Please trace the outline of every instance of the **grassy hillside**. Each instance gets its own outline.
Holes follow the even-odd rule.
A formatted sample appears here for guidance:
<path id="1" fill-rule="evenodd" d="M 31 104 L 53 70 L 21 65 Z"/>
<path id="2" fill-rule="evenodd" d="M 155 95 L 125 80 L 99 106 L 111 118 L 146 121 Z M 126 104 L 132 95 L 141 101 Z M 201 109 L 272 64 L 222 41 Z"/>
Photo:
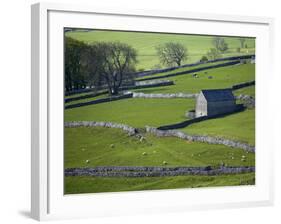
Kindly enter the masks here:
<path id="1" fill-rule="evenodd" d="M 255 64 L 243 64 L 241 65 L 230 66 L 219 68 L 213 69 L 209 69 L 206 71 L 197 72 L 198 78 L 195 78 L 190 74 L 183 75 L 172 77 L 162 79 L 164 80 L 168 79 L 174 81 L 175 85 L 170 86 L 147 88 L 132 90 L 130 90 L 135 92 L 152 93 L 175 93 L 179 92 L 188 93 L 199 93 L 201 89 L 229 88 L 233 85 L 244 82 L 255 80 Z M 255 96 L 255 86 L 247 87 L 234 91 L 235 95 L 244 94 Z M 73 101 L 65 104 L 68 105 L 90 101 L 106 97 L 109 95 L 107 94 L 75 101 Z M 185 68 L 185 70 L 181 69 L 174 70 L 175 72 L 182 71 L 186 71 L 190 70 Z M 71 97 L 90 94 L 88 93 L 79 94 L 73 95 Z M 210 79 L 209 77 L 213 77 Z"/>
<path id="2" fill-rule="evenodd" d="M 92 121 L 90 120 L 99 121 L 109 121 L 113 122 L 122 123 L 136 127 L 143 127 L 146 125 L 155 126 L 157 127 L 166 124 L 174 123 L 179 122 L 186 119 L 184 115 L 186 110 L 194 108 L 194 99 L 142 99 L 130 98 L 132 99 L 127 99 L 94 105 L 89 106 L 85 106 L 77 108 L 69 109 L 65 111 L 65 121 Z"/>
<path id="3" fill-rule="evenodd" d="M 250 144 L 255 146 L 255 109 L 250 109 L 252 110 L 247 110 L 220 118 L 212 119 L 202 122 L 191 125 L 185 128 L 181 129 L 184 132 L 191 134 L 207 135 L 211 136 L 220 137 L 242 141 Z"/>
<path id="4" fill-rule="evenodd" d="M 129 44 L 133 47 L 138 51 L 138 60 L 139 62 L 137 66 L 138 69 L 148 69 L 158 67 L 160 63 L 156 54 L 155 47 L 166 42 L 172 41 L 181 43 L 187 47 L 190 55 L 186 63 L 190 63 L 198 61 L 212 46 L 212 36 L 194 35 L 170 34 L 151 33 L 133 32 L 126 32 L 108 31 L 94 30 L 89 32 L 75 31 L 67 32 L 66 35 L 67 36 L 90 44 L 99 41 L 103 41 L 107 42 L 112 41 L 117 41 Z M 255 49 L 255 43 L 253 38 L 247 38 L 245 43 L 247 44 L 248 48 L 243 50 L 239 53 L 237 53 L 236 49 L 241 46 L 238 37 L 225 37 L 226 43 L 227 41 L 229 47 L 229 51 L 221 56 L 230 56 L 237 55 L 241 54 L 254 53 Z"/>
<path id="5" fill-rule="evenodd" d="M 245 95 L 249 95 L 253 97 L 255 97 L 255 86 L 251 86 L 247 87 L 240 89 L 234 91 L 234 94 L 237 95 L 243 94 Z"/>
<path id="6" fill-rule="evenodd" d="M 219 145 L 210 145 L 202 143 L 197 143 L 185 141 L 174 137 L 158 138 L 151 135 L 146 135 L 146 140 L 141 142 L 137 138 L 127 136 L 122 130 L 97 127 L 95 128 L 65 128 L 65 167 L 84 167 L 107 166 L 163 166 L 163 161 L 168 162 L 167 166 L 208 166 L 206 165 L 218 166 L 223 162 L 230 166 L 237 166 L 241 165 L 250 166 L 254 166 L 255 161 L 253 153 L 245 153 L 245 151 L 238 149 L 234 149 Z M 194 187 L 223 186 L 235 185 L 254 184 L 254 173 L 246 174 L 211 176 L 198 176 L 164 177 L 133 178 L 75 177 L 65 177 L 65 189 L 66 193 L 80 193 L 137 190 Z M 246 161 L 241 161 L 242 155 L 246 156 Z M 84 162 L 89 159 L 89 163 Z M 147 154 L 143 155 L 144 151 Z"/>
<path id="7" fill-rule="evenodd" d="M 154 93 L 173 93 L 180 92 L 193 93 L 197 93 L 201 91 L 199 90 L 206 89 L 211 89 L 228 88 L 232 87 L 232 85 L 244 82 L 255 80 L 255 64 L 244 64 L 242 65 L 237 65 L 218 68 L 214 69 L 210 69 L 206 71 L 197 72 L 198 78 L 193 77 L 191 74 L 176 76 L 175 77 L 163 78 L 174 81 L 175 85 L 158 88 L 139 89 L 135 92 Z M 213 77 L 210 79 L 209 77 Z"/>
<path id="8" fill-rule="evenodd" d="M 64 159 L 65 168 L 78 167 L 118 166 L 219 166 L 222 162 L 229 166 L 255 166 L 255 154 L 224 146 L 188 141 L 174 137 L 157 137 L 147 133 L 142 133 L 146 140 L 140 141 L 138 137 L 129 136 L 119 129 L 115 129 L 99 127 L 81 127 L 77 128 L 65 128 Z M 64 121 L 105 121 L 126 124 L 138 128 L 143 128 L 147 125 L 155 127 L 181 122 L 188 119 L 184 114 L 195 107 L 195 99 L 153 99 L 132 98 L 64 110 Z M 143 178 L 107 177 L 65 177 L 65 193 L 83 193 L 144 190 L 195 187 L 224 186 L 255 184 L 255 172 L 247 174 L 240 174 L 209 176 L 148 177 Z M 139 54 L 138 69 L 150 69 L 159 63 L 155 51 L 156 45 L 170 41 L 182 42 L 189 50 L 190 56 L 187 63 L 198 61 L 212 45 L 212 37 L 206 36 L 159 34 L 128 32 L 119 32 L 101 31 L 81 32 L 66 32 L 66 35 L 88 43 L 93 43 L 97 41 L 118 41 L 126 43 L 136 48 Z M 197 78 L 189 74 L 166 78 L 173 81 L 175 85 L 131 90 L 136 92 L 151 93 L 198 93 L 203 89 L 210 89 L 229 88 L 236 84 L 255 80 L 255 64 L 250 63 L 224 67 L 197 72 Z M 189 134 L 215 136 L 236 140 L 255 145 L 255 109 L 247 110 L 242 112 L 193 124 L 180 130 Z M 240 44 L 237 37 L 225 37 L 230 49 L 225 56 L 237 55 L 236 49 Z M 245 94 L 255 96 L 255 87 L 251 86 L 234 91 L 234 95 Z M 156 77 L 167 74 L 185 71 L 212 64 L 195 66 L 191 68 L 181 68 L 170 72 L 152 75 Z M 248 53 L 245 48 L 240 54 L 254 53 L 254 39 L 247 39 Z M 109 96 L 105 94 L 99 96 L 71 102 L 65 105 L 89 101 Z M 80 93 L 69 97 L 85 95 L 90 93 Z M 245 156 L 245 161 L 240 159 Z M 217 64 L 222 62 L 212 63 Z"/>
<path id="9" fill-rule="evenodd" d="M 180 122 L 186 120 L 185 112 L 195 108 L 195 99 L 145 99 L 133 98 L 117 101 L 87 106 L 71 109 L 65 111 L 65 121 L 91 120 L 98 121 L 108 121 L 127 124 L 135 127 L 142 128 L 146 125 L 157 127 Z M 212 88 L 228 88 L 235 84 L 243 82 L 250 81 L 255 79 L 255 64 L 247 64 L 241 65 L 231 66 L 223 68 L 211 69 L 207 72 L 198 72 L 199 78 L 195 78 L 190 75 L 184 75 L 170 78 L 175 82 L 175 85 L 155 88 L 140 89 L 135 91 L 147 93 L 162 93 L 191 92 L 198 93 L 201 89 Z M 255 144 L 255 110 L 246 110 L 246 111 L 231 115 L 194 124 L 183 129 L 182 130 L 188 133 L 193 134 L 207 135 L 224 137 L 246 142 L 253 145 Z M 241 89 L 234 92 L 236 95 L 245 94 L 254 95 L 254 86 Z M 72 102 L 73 103 L 90 101 L 97 98 L 91 98 Z M 212 80 L 207 77 L 212 75 Z"/>
<path id="10" fill-rule="evenodd" d="M 222 161 L 230 166 L 242 166 L 240 165 L 250 166 L 254 166 L 254 153 L 247 154 L 243 149 L 235 149 L 221 145 L 211 145 L 203 143 L 191 142 L 174 137 L 164 137 L 160 138 L 149 134 L 145 134 L 145 140 L 141 141 L 135 137 L 129 136 L 121 130 L 117 129 L 104 128 L 100 127 L 90 128 L 83 127 L 79 128 L 65 128 L 65 168 L 78 167 L 113 166 L 162 166 L 164 161 L 168 162 L 167 166 L 219 166 Z M 247 161 L 241 161 L 242 155 L 247 156 Z M 85 160 L 91 160 L 87 164 Z M 146 155 L 142 155 L 145 151 Z"/>
<path id="11" fill-rule="evenodd" d="M 134 178 L 92 177 L 65 177 L 65 194 L 93 193 L 104 192 L 113 192 L 151 190 L 153 190 L 183 188 L 213 187 L 222 186 L 255 185 L 255 173 L 249 173 L 245 174 L 226 175 L 214 176 L 188 176 L 166 177 L 158 177 Z"/>

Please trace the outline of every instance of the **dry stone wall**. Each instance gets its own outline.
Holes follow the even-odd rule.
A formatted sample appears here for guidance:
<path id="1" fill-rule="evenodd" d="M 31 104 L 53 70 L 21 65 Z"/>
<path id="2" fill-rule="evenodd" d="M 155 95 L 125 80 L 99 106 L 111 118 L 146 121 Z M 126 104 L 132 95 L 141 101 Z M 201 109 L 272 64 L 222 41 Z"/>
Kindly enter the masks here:
<path id="1" fill-rule="evenodd" d="M 210 166 L 202 167 L 143 167 L 129 166 L 125 167 L 113 166 L 108 167 L 83 168 L 69 168 L 65 169 L 65 176 L 88 176 L 111 177 L 150 177 L 169 176 L 173 176 L 196 175 L 208 175 L 231 174 L 255 172 L 255 167 L 245 167 L 241 166 L 237 167 L 232 167 L 222 166 L 218 168 L 214 168 Z"/>
<path id="2" fill-rule="evenodd" d="M 250 145 L 249 144 L 223 138 L 217 137 L 194 135 L 187 134 L 183 132 L 175 130 L 160 130 L 156 128 L 152 127 L 146 126 L 146 132 L 148 132 L 154 134 L 159 137 L 177 137 L 186 140 L 190 141 L 206 143 L 211 144 L 217 144 L 224 145 L 229 147 L 243 149 L 243 150 L 251 152 L 255 152 L 255 147 Z"/>
<path id="3" fill-rule="evenodd" d="M 253 152 L 255 152 L 255 147 L 250 145 L 246 143 L 236 141 L 223 138 L 207 136 L 193 135 L 187 134 L 183 132 L 176 130 L 160 130 L 156 128 L 152 127 L 146 126 L 145 130 L 147 133 L 151 133 L 159 137 L 177 137 L 186 140 L 190 141 L 206 143 L 211 144 L 217 144 L 224 145 L 229 147 L 242 149 L 246 151 Z M 130 135 L 130 136 L 135 135 L 139 135 L 137 129 L 124 124 L 109 122 L 85 121 L 73 121 L 71 122 L 65 122 L 65 127 L 67 128 L 78 127 L 100 127 L 117 128 L 121 129 Z"/>
<path id="4" fill-rule="evenodd" d="M 73 121 L 71 122 L 65 122 L 65 126 L 66 128 L 79 127 L 99 127 L 116 128 L 121 129 L 126 132 L 130 135 L 133 135 L 137 133 L 137 129 L 124 124 L 110 122 L 106 122 L 88 121 Z"/>
<path id="5" fill-rule="evenodd" d="M 158 87 L 165 86 L 174 85 L 174 82 L 169 80 L 160 80 L 162 81 L 157 80 L 157 82 L 140 83 L 136 82 L 136 85 L 130 86 L 124 86 L 119 89 L 121 90 L 125 90 L 138 89 L 147 88 Z"/>
<path id="6" fill-rule="evenodd" d="M 179 93 L 172 93 L 168 94 L 170 93 L 164 94 L 159 93 L 153 94 L 147 94 L 139 92 L 137 93 L 134 92 L 133 94 L 133 98 L 196 98 L 198 94 Z"/>
<path id="7" fill-rule="evenodd" d="M 240 94 L 240 95 L 235 97 L 237 101 L 238 100 L 241 100 L 243 103 L 243 105 L 250 109 L 255 107 L 255 98 L 251 96 L 247 95 Z"/>

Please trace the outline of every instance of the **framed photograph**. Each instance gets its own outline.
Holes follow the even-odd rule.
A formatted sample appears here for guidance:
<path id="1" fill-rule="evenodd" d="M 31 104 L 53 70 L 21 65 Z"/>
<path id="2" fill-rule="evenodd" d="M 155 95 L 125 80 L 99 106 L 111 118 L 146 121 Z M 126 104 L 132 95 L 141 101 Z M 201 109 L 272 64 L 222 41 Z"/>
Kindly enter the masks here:
<path id="1" fill-rule="evenodd" d="M 177 12 L 112 9 L 98 9 L 93 7 L 39 3 L 32 6 L 32 200 L 32 217 L 39 220 L 106 216 L 147 213 L 184 211 L 194 209 L 269 205 L 273 203 L 272 174 L 272 147 L 270 139 L 270 111 L 267 107 L 272 74 L 273 20 L 268 18 Z"/>

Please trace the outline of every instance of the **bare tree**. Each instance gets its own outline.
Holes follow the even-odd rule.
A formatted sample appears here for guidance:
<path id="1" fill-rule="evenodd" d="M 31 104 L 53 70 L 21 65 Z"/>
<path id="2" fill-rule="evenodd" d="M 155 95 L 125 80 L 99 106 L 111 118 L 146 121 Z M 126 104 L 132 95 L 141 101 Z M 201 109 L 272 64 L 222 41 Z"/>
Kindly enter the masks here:
<path id="1" fill-rule="evenodd" d="M 137 53 L 135 49 L 126 44 L 121 43 L 117 42 L 99 42 L 93 45 L 89 51 L 89 60 L 91 60 L 89 67 L 91 74 L 92 82 L 97 83 L 105 83 L 111 95 L 117 95 L 122 84 L 124 80 L 133 79 L 132 75 L 129 74 L 134 70 L 134 66 L 136 62 Z"/>
<path id="2" fill-rule="evenodd" d="M 214 60 L 220 57 L 220 54 L 217 49 L 213 48 L 211 48 L 207 53 L 207 58 L 210 60 Z"/>
<path id="3" fill-rule="evenodd" d="M 212 42 L 215 48 L 218 52 L 223 53 L 227 51 L 228 49 L 228 45 L 225 41 L 225 39 L 221 37 L 214 37 Z"/>
<path id="4" fill-rule="evenodd" d="M 187 59 L 188 55 L 188 51 L 186 47 L 180 43 L 170 42 L 165 43 L 165 44 L 157 46 L 156 49 L 158 55 L 162 64 L 167 64 L 165 65 L 171 66 L 175 65 L 180 66 L 183 61 Z"/>

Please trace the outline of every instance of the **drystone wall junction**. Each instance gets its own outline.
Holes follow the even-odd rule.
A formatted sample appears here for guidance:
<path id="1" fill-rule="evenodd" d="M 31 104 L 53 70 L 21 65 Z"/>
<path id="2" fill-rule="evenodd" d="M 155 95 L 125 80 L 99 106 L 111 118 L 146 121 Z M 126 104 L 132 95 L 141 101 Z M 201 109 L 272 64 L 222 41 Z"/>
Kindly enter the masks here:
<path id="1" fill-rule="evenodd" d="M 244 106 L 250 109 L 253 108 L 255 108 L 255 98 L 251 96 L 242 94 L 239 94 L 241 95 L 234 97 L 237 99 L 235 100 L 240 100 L 242 101 Z"/>
<path id="2" fill-rule="evenodd" d="M 229 147 L 242 149 L 246 151 L 253 152 L 255 152 L 255 147 L 248 144 L 233 140 L 225 139 L 226 138 L 215 137 L 200 135 L 193 135 L 187 134 L 183 132 L 175 130 L 160 130 L 156 128 L 152 127 L 146 126 L 145 130 L 147 133 L 151 133 L 159 137 L 177 137 L 186 140 L 195 142 L 199 142 L 211 144 L 215 144 L 224 145 Z M 133 127 L 123 124 L 108 122 L 84 121 L 74 121 L 72 122 L 65 122 L 65 126 L 66 128 L 77 127 L 99 127 L 116 128 L 121 129 L 130 135 L 130 136 L 135 135 L 139 135 L 139 130 Z"/>

